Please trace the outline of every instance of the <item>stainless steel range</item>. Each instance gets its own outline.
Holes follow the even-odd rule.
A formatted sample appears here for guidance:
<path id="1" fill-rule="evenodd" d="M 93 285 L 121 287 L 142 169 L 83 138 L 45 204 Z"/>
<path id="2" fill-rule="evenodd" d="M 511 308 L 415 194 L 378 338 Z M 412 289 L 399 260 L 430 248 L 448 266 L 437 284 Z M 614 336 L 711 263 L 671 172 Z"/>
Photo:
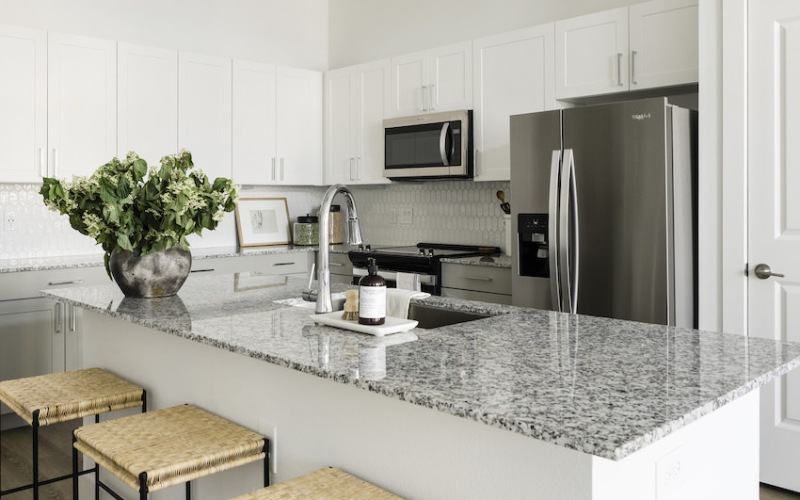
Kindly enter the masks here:
<path id="1" fill-rule="evenodd" d="M 490 247 L 448 244 L 426 243 L 419 243 L 413 246 L 377 247 L 373 248 L 368 244 L 364 249 L 349 251 L 349 257 L 353 265 L 353 284 L 357 284 L 360 278 L 367 274 L 367 258 L 374 258 L 379 268 L 379 273 L 387 282 L 388 287 L 396 287 L 399 281 L 402 288 L 413 288 L 439 296 L 441 292 L 441 258 L 460 258 L 464 257 L 498 255 L 502 249 L 495 247 Z"/>

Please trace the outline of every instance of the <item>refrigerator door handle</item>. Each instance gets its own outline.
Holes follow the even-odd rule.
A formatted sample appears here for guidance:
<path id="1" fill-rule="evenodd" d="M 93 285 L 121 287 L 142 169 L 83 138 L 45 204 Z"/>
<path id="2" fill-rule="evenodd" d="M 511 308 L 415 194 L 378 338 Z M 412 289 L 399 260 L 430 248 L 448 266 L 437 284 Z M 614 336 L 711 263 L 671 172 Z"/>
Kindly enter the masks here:
<path id="1" fill-rule="evenodd" d="M 561 282 L 562 311 L 575 314 L 577 306 L 577 257 L 577 242 L 577 200 L 575 186 L 574 157 L 572 149 L 565 149 L 562 164 L 559 189 L 558 250 L 560 265 L 559 281 Z M 574 230 L 574 235 L 571 229 L 571 225 Z"/>
<path id="2" fill-rule="evenodd" d="M 554 311 L 562 311 L 559 265 L 559 216 L 558 212 L 559 208 L 559 182 L 561 158 L 561 150 L 553 150 L 551 160 L 550 185 L 549 194 L 550 192 L 548 224 L 548 243 L 550 250 L 548 254 L 552 306 Z"/>

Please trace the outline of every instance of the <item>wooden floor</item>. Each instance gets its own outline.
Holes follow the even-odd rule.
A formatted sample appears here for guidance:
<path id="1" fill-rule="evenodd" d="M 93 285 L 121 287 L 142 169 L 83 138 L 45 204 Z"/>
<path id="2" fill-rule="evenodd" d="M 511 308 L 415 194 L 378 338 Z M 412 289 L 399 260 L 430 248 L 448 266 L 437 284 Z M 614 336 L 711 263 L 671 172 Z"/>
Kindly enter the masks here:
<path id="1" fill-rule="evenodd" d="M 31 438 L 29 426 L 5 431 L 0 435 L 0 484 L 2 490 L 29 483 L 31 476 Z M 69 473 L 71 469 L 71 433 L 77 424 L 73 421 L 42 428 L 40 432 L 40 474 L 45 478 Z M 44 500 L 71 500 L 71 481 L 67 480 L 45 486 L 40 491 L 40 498 Z M 800 495 L 790 492 L 762 485 L 760 489 L 760 500 L 800 500 Z M 30 490 L 3 497 L 3 500 L 31 500 L 32 494 Z"/>

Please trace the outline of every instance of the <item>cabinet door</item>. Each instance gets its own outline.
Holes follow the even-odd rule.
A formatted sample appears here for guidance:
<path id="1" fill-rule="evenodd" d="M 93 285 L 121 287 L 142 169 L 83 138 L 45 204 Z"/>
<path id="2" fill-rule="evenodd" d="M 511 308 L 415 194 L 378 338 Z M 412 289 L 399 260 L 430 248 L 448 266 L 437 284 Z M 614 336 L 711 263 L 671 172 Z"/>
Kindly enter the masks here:
<path id="1" fill-rule="evenodd" d="M 306 185 L 318 185 L 322 183 L 322 74 L 316 71 L 279 67 L 277 71 L 277 135 L 278 181 L 283 184 Z"/>
<path id="2" fill-rule="evenodd" d="M 0 26 L 0 182 L 41 182 L 42 175 L 46 173 L 45 155 L 47 148 L 47 39 L 45 31 L 13 27 Z"/>
<path id="3" fill-rule="evenodd" d="M 391 86 L 392 98 L 390 112 L 392 116 L 406 116 L 428 111 L 430 103 L 430 94 L 428 93 L 429 67 L 428 50 L 391 58 L 392 81 Z"/>
<path id="4" fill-rule="evenodd" d="M 178 149 L 178 51 L 123 43 L 118 43 L 118 50 L 118 157 L 124 157 L 129 151 L 134 151 L 150 165 L 158 165 L 162 156 L 176 154 Z"/>
<path id="5" fill-rule="evenodd" d="M 629 12 L 630 20 L 630 89 L 635 89 L 694 83 L 698 82 L 698 0 L 657 0 L 630 6 Z"/>
<path id="6" fill-rule="evenodd" d="M 117 70 L 116 43 L 112 41 L 53 33 L 48 34 L 48 133 L 50 176 L 67 179 L 73 175 L 88 175 L 114 157 L 117 151 L 116 115 L 117 101 Z"/>
<path id="7" fill-rule="evenodd" d="M 355 163 L 355 137 L 357 133 L 355 122 L 357 111 L 357 72 L 352 68 L 345 68 L 337 70 L 330 71 L 325 74 L 325 169 L 324 184 L 348 183 L 352 181 L 357 167 Z"/>
<path id="8" fill-rule="evenodd" d="M 234 60 L 233 65 L 233 123 L 232 152 L 233 178 L 236 183 L 258 185 L 271 184 L 277 182 L 276 135 L 276 67 L 272 65 Z"/>
<path id="9" fill-rule="evenodd" d="M 429 102 L 428 111 L 443 111 L 463 109 L 471 109 L 473 101 L 472 84 L 472 42 L 466 42 L 433 49 L 429 52 L 430 64 L 430 73 L 427 91 Z"/>
<path id="10" fill-rule="evenodd" d="M 351 179 L 357 183 L 366 184 L 386 183 L 391 182 L 383 176 L 384 156 L 384 135 L 383 122 L 390 105 L 390 61 L 386 59 L 371 63 L 367 63 L 359 66 L 356 74 L 357 79 L 356 108 L 357 115 L 355 119 L 356 132 L 354 167 L 355 171 L 351 173 Z"/>
<path id="11" fill-rule="evenodd" d="M 628 90 L 628 7 L 616 9 L 555 22 L 556 78 L 556 98 L 560 99 L 611 93 Z"/>
<path id="12" fill-rule="evenodd" d="M 181 52 L 179 56 L 178 143 L 180 149 L 187 149 L 192 153 L 194 165 L 205 172 L 211 182 L 217 177 L 231 177 L 231 59 Z"/>
<path id="13" fill-rule="evenodd" d="M 475 181 L 510 180 L 510 140 L 509 119 L 511 115 L 541 111 L 555 108 L 554 93 L 554 71 L 553 50 L 554 28 L 552 24 L 474 40 L 474 67 L 475 97 L 473 117 L 473 126 L 476 166 Z"/>

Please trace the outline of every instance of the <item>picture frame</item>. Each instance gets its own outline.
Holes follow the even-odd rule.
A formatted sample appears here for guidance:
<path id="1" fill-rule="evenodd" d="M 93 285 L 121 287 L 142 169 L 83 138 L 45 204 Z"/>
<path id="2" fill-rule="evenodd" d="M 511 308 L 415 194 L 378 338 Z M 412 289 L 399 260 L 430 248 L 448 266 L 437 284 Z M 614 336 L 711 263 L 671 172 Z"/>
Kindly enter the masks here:
<path id="1" fill-rule="evenodd" d="M 240 198 L 235 209 L 235 215 L 237 227 L 237 234 L 240 247 L 249 247 L 279 245 L 286 245 L 290 243 L 291 239 L 288 210 L 287 198 Z"/>

